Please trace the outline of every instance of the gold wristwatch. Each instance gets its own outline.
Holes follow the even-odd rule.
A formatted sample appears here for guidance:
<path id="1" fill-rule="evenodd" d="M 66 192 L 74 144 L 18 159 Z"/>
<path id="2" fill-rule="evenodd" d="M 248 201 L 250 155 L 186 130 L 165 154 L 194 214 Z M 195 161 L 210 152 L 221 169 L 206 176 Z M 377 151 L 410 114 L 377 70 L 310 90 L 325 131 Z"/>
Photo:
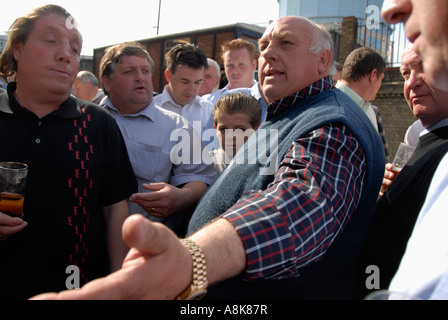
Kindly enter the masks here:
<path id="1" fill-rule="evenodd" d="M 189 287 L 178 296 L 175 300 L 200 300 L 206 295 L 207 291 L 207 281 L 206 264 L 205 257 L 200 247 L 193 241 L 189 239 L 183 239 L 182 242 L 186 247 L 192 257 L 193 267 L 193 271 L 192 282 Z"/>

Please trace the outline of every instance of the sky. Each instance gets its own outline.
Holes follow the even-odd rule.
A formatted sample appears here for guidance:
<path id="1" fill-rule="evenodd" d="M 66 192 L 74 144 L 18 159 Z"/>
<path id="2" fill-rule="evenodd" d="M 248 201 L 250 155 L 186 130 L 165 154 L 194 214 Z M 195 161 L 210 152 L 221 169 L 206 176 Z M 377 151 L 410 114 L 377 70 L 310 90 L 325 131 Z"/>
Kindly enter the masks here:
<path id="1" fill-rule="evenodd" d="M 159 5 L 159 0 L 129 0 L 119 1 L 111 0 L 107 1 L 101 0 L 49 0 L 45 1 L 35 0 L 18 0 L 3 5 L 0 11 L 0 34 L 4 34 L 17 17 L 27 14 L 33 9 L 48 4 L 57 4 L 69 11 L 76 19 L 84 41 L 82 55 L 93 55 L 93 49 L 111 45 L 125 41 L 140 40 L 155 37 L 157 33 L 157 28 Z M 163 35 L 232 24 L 239 22 L 267 26 L 270 20 L 278 18 L 279 10 L 277 0 L 161 0 L 159 35 Z"/>

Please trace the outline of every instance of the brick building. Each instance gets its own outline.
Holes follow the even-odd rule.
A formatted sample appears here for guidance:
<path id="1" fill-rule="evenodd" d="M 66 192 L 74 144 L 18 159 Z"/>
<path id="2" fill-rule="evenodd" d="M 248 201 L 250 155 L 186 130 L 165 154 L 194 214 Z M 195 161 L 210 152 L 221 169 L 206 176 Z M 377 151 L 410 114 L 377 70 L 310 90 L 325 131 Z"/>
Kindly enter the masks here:
<path id="1" fill-rule="evenodd" d="M 258 40 L 266 29 L 255 25 L 240 23 L 236 24 L 187 32 L 156 37 L 137 41 L 146 47 L 154 61 L 155 67 L 153 79 L 154 89 L 157 92 L 162 92 L 164 87 L 167 83 L 164 74 L 165 67 L 164 56 L 166 52 L 179 43 L 192 43 L 200 47 L 208 58 L 214 59 L 223 69 L 223 62 L 221 58 L 221 46 L 224 42 L 239 38 L 243 38 L 254 43 L 257 47 Z M 99 79 L 99 65 L 106 47 L 94 49 L 94 73 Z"/>

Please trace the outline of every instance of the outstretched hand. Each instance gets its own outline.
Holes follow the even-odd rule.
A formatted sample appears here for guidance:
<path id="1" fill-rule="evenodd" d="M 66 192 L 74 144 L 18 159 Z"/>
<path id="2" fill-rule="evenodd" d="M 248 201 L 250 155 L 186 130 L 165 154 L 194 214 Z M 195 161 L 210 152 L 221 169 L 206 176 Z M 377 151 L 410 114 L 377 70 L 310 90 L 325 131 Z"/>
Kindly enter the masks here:
<path id="1" fill-rule="evenodd" d="M 64 291 L 60 293 L 49 293 L 36 296 L 31 299 L 60 299 L 64 300 L 81 299 L 117 300 L 132 299 L 173 299 L 190 284 L 192 275 L 192 263 L 190 255 L 184 246 L 173 232 L 162 224 L 152 222 L 140 215 L 133 215 L 125 221 L 123 228 L 123 238 L 127 245 L 131 248 L 123 264 L 122 269 L 106 277 L 89 282 L 80 289 Z"/>

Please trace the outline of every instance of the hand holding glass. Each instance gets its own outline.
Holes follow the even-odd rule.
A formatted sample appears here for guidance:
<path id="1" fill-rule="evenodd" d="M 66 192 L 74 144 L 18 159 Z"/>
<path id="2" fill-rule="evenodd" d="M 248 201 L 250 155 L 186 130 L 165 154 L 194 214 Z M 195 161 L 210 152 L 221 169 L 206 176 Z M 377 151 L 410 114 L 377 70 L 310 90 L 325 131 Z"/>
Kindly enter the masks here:
<path id="1" fill-rule="evenodd" d="M 0 212 L 13 217 L 23 217 L 23 207 L 25 192 L 26 179 L 28 170 L 28 166 L 26 164 L 14 162 L 2 162 L 0 165 Z"/>
<path id="2" fill-rule="evenodd" d="M 407 163 L 415 151 L 415 148 L 406 144 L 401 143 L 397 151 L 394 159 L 392 163 L 393 167 L 391 172 L 386 166 L 386 171 L 387 175 L 385 175 L 385 179 L 392 181 L 387 184 L 384 181 L 381 189 L 381 193 L 385 193 L 390 183 L 395 180 L 395 179 L 401 171 L 402 169 Z M 392 176 L 389 175 L 392 174 Z"/>
<path id="3" fill-rule="evenodd" d="M 401 171 L 403 168 L 407 163 L 413 154 L 415 150 L 415 148 L 404 143 L 400 143 L 400 145 L 397 151 L 394 159 L 392 163 L 393 165 L 393 170 L 394 176 L 391 180 L 393 181 Z"/>

